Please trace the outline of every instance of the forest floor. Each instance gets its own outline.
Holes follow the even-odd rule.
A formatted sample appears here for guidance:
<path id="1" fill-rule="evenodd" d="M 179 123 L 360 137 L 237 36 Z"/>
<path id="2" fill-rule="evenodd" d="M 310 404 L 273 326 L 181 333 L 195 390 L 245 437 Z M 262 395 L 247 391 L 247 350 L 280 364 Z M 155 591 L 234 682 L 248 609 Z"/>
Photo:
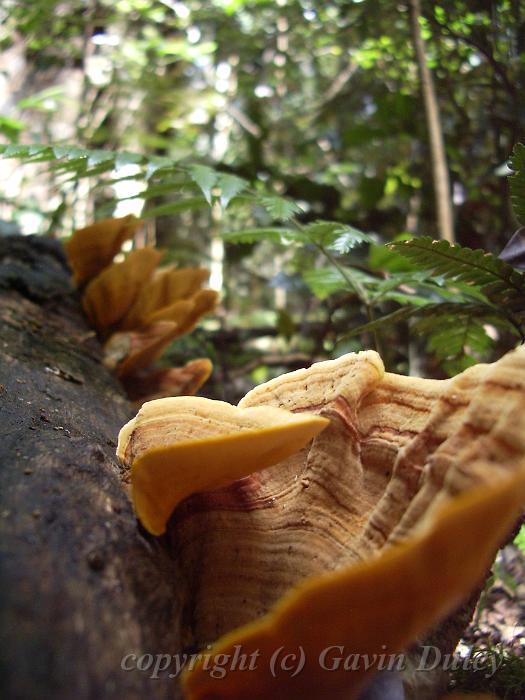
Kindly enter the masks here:
<path id="1" fill-rule="evenodd" d="M 463 643 L 470 646 L 490 648 L 499 644 L 525 657 L 525 556 L 516 545 L 509 545 L 499 552 L 489 584 L 482 595 L 472 622 L 464 636 Z"/>
<path id="2" fill-rule="evenodd" d="M 464 691 L 492 692 L 502 700 L 523 700 L 525 696 L 525 555 L 516 545 L 510 544 L 499 552 L 493 569 L 493 573 L 482 594 L 473 618 L 456 650 L 461 657 L 470 661 L 453 672 L 451 688 Z"/>

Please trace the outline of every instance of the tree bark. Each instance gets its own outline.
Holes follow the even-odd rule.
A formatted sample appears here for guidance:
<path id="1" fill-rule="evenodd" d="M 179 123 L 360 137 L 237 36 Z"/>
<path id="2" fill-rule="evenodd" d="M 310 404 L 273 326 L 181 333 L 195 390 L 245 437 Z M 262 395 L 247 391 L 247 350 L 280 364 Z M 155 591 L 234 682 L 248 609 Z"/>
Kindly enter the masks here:
<path id="1" fill-rule="evenodd" d="M 126 489 L 126 478 L 115 458 L 117 432 L 133 413 L 118 384 L 101 363 L 99 345 L 83 319 L 60 246 L 54 241 L 32 237 L 0 237 L 0 542 L 0 696 L 6 700 L 77 699 L 161 700 L 174 697 L 173 678 L 151 679 L 152 669 L 125 671 L 120 665 L 127 654 L 177 654 L 180 650 L 178 572 L 162 540 L 150 537 L 138 528 Z"/>
<path id="2" fill-rule="evenodd" d="M 450 183 L 440 113 L 432 75 L 427 63 L 425 45 L 420 26 L 421 10 L 420 0 L 410 0 L 412 32 L 420 79 L 430 143 L 431 158 L 435 195 L 439 236 L 452 244 L 455 239 L 454 234 L 453 213 L 450 192 Z"/>

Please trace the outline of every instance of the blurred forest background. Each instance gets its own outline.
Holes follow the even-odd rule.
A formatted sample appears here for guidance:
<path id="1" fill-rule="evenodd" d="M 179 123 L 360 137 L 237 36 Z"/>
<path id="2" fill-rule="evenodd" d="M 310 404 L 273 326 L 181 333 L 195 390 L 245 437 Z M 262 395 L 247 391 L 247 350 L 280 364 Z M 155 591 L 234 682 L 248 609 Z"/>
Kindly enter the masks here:
<path id="1" fill-rule="evenodd" d="M 508 160 L 516 143 L 525 140 L 525 8 L 520 0 L 427 2 L 267 0 L 4 0 L 0 12 L 0 136 L 5 158 L 1 162 L 0 218 L 4 232 L 17 230 L 63 237 L 98 218 L 133 213 L 146 218 L 145 239 L 167 249 L 167 259 L 186 265 L 206 265 L 211 271 L 210 285 L 222 293 L 220 309 L 191 335 L 178 340 L 164 359 L 170 366 L 198 356 L 210 357 L 216 367 L 207 394 L 235 402 L 251 385 L 286 370 L 364 347 L 377 347 L 390 370 L 445 377 L 479 360 L 491 359 L 519 342 L 522 309 L 510 310 L 503 297 L 486 292 L 487 277 L 472 278 L 417 258 L 407 259 L 383 244 L 421 235 L 499 254 L 519 225 L 511 206 Z M 512 273 L 497 268 L 500 279 Z M 523 290 L 521 277 L 513 286 Z"/>

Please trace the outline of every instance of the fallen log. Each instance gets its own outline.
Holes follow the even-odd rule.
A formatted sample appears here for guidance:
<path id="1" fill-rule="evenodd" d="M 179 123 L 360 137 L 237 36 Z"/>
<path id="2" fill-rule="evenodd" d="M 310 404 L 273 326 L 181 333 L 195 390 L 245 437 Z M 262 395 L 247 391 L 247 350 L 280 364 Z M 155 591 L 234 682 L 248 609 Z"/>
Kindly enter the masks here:
<path id="1" fill-rule="evenodd" d="M 84 321 L 60 244 L 44 238 L 11 236 L 0 238 L 0 586 L 0 696 L 9 700 L 118 698 L 158 700 L 174 697 L 173 681 L 167 677 L 152 679 L 151 667 L 140 672 L 122 660 L 160 654 L 176 654 L 180 649 L 179 610 L 176 566 L 162 540 L 152 538 L 138 528 L 126 488 L 126 478 L 115 457 L 117 431 L 133 412 L 119 385 L 101 363 L 100 345 Z"/>

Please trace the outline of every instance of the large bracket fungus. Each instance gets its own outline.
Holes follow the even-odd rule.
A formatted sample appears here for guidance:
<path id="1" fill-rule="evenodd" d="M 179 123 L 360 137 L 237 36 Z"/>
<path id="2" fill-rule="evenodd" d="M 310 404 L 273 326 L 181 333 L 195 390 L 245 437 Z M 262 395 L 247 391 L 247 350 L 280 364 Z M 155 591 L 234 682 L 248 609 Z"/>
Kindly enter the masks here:
<path id="1" fill-rule="evenodd" d="M 167 531 L 187 579 L 187 638 L 211 655 L 257 654 L 257 665 L 249 673 L 235 667 L 214 675 L 203 660 L 183 676 L 186 698 L 356 698 L 373 667 L 324 669 L 319 661 L 324 649 L 336 646 L 359 658 L 402 653 L 454 612 L 482 582 L 497 550 L 517 520 L 525 500 L 525 348 L 519 348 L 492 365 L 478 365 L 449 380 L 430 380 L 387 374 L 378 353 L 370 351 L 345 356 L 279 377 L 248 392 L 237 408 L 203 399 L 169 399 L 146 404 L 137 417 L 120 432 L 119 455 L 131 468 L 133 496 L 139 518 L 150 533 L 162 533 L 172 512 Z M 304 655 L 301 673 L 273 673 L 271 661 L 276 652 Z"/>
<path id="2" fill-rule="evenodd" d="M 183 368 L 152 368 L 151 366 L 175 339 L 193 330 L 200 318 L 214 309 L 219 298 L 215 290 L 201 288 L 210 274 L 205 268 L 176 268 L 175 264 L 157 268 L 164 253 L 151 247 L 138 248 L 131 251 L 122 262 L 114 262 L 115 256 L 121 252 L 122 244 L 133 236 L 142 222 L 134 217 L 128 217 L 101 220 L 85 228 L 75 231 L 65 247 L 74 280 L 82 291 L 82 304 L 86 317 L 104 342 L 104 364 L 118 376 L 131 399 L 138 403 L 160 396 L 169 396 L 195 393 L 210 375 L 212 368 L 210 360 L 202 358 L 188 362 Z"/>

